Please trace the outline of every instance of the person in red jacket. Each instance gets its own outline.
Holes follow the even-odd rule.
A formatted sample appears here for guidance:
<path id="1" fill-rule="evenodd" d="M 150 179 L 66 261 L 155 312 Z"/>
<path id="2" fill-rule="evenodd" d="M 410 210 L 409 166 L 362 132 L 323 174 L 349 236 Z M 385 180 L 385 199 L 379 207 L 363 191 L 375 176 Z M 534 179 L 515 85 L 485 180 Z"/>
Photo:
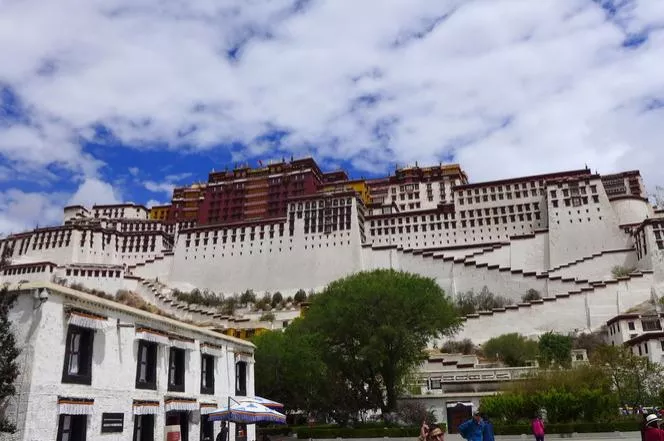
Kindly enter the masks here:
<path id="1" fill-rule="evenodd" d="M 537 415 L 535 419 L 531 422 L 532 430 L 533 434 L 535 438 L 535 441 L 544 441 L 544 437 L 545 433 L 544 423 L 541 415 Z"/>
<path id="2" fill-rule="evenodd" d="M 664 431 L 658 427 L 661 420 L 656 414 L 651 414 L 646 417 L 646 422 L 644 436 L 645 441 L 664 441 Z"/>

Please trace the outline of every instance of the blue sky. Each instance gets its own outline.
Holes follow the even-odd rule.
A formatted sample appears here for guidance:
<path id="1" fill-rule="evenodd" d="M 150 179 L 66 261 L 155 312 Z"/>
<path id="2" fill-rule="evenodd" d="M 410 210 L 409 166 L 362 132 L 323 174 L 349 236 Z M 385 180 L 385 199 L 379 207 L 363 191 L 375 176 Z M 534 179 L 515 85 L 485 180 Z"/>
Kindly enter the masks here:
<path id="1" fill-rule="evenodd" d="M 407 0 L 148 0 L 138 3 L 127 0 L 61 0 L 46 3 L 35 0 L 10 0 L 0 3 L 0 165 L 0 235 L 59 222 L 63 205 L 131 201 L 146 204 L 165 202 L 173 186 L 205 179 L 209 171 L 238 163 L 313 155 L 325 169 L 347 168 L 353 176 L 377 176 L 393 169 L 395 164 L 459 161 L 474 181 L 589 166 L 601 173 L 640 168 L 650 191 L 664 184 L 664 56 L 664 0 Z"/>

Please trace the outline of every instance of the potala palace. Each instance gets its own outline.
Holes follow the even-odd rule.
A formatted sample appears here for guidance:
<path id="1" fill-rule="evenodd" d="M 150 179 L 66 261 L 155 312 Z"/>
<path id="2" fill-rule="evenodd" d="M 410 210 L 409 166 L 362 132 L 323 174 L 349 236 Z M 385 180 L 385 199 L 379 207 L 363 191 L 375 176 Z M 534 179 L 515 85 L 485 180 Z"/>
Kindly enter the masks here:
<path id="1" fill-rule="evenodd" d="M 179 317 L 201 322 L 230 319 L 209 308 L 180 304 L 170 297 L 171 289 L 205 289 L 228 295 L 250 289 L 291 294 L 300 289 L 319 290 L 332 280 L 357 271 L 388 267 L 433 277 L 451 295 L 487 287 L 491 292 L 515 300 L 513 305 L 468 316 L 460 336 L 478 342 L 509 331 L 533 336 L 550 330 L 567 331 L 594 329 L 633 306 L 660 296 L 664 287 L 664 212 L 650 205 L 638 170 L 602 176 L 584 169 L 471 184 L 460 165 L 414 166 L 396 169 L 392 175 L 378 179 L 349 179 L 344 171 L 323 172 L 312 158 L 307 158 L 210 172 L 208 180 L 174 190 L 171 204 L 149 208 L 134 204 L 65 207 L 63 224 L 10 235 L 0 242 L 1 253 L 8 263 L 2 272 L 2 282 L 42 282 L 59 280 L 113 293 L 120 289 L 133 291 L 149 302 Z M 540 291 L 542 299 L 523 304 L 521 297 L 530 288 Z M 614 276 L 616 267 L 622 268 L 621 276 Z"/>

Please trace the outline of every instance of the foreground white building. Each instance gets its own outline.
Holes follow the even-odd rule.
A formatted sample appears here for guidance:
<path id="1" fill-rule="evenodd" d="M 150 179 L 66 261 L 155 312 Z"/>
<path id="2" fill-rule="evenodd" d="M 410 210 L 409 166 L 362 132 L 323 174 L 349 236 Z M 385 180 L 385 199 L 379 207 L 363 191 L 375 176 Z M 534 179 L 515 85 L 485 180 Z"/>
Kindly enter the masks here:
<path id="1" fill-rule="evenodd" d="M 608 337 L 610 345 L 623 345 L 629 348 L 634 354 L 648 358 L 651 362 L 664 363 L 664 313 L 654 310 L 647 312 L 642 312 L 626 313 L 618 315 L 607 321 Z"/>
<path id="2" fill-rule="evenodd" d="M 11 286 L 9 290 L 19 292 L 18 300 L 9 315 L 20 352 L 20 374 L 16 382 L 17 394 L 9 399 L 3 413 L 19 430 L 12 439 L 34 441 L 50 440 L 65 441 L 103 440 L 116 441 L 143 441 L 164 440 L 166 426 L 181 430 L 182 440 L 214 439 L 219 430 L 219 424 L 206 420 L 209 412 L 225 403 L 229 396 L 254 394 L 253 345 L 247 342 L 50 283 L 37 282 Z M 230 432 L 230 441 L 255 439 L 254 428 L 238 426 Z"/>
<path id="3" fill-rule="evenodd" d="M 148 210 L 134 204 L 65 208 L 65 224 L 11 235 L 0 243 L 0 251 L 11 263 L 0 276 L 5 282 L 58 279 L 113 293 L 120 288 L 134 291 L 166 311 L 198 321 L 218 319 L 212 311 L 178 304 L 169 295 L 171 289 L 208 289 L 228 295 L 249 289 L 292 294 L 298 289 L 317 290 L 333 280 L 357 271 L 387 268 L 409 271 L 432 277 L 452 296 L 486 286 L 492 293 L 512 299 L 513 305 L 467 317 L 461 336 L 480 342 L 500 333 L 515 332 L 534 336 L 553 329 L 561 331 L 596 329 L 612 317 L 643 301 L 660 297 L 664 288 L 664 212 L 650 206 L 638 170 L 602 176 L 585 169 L 470 184 L 459 166 L 406 167 L 383 179 L 349 181 L 343 172 L 323 173 L 311 159 L 253 169 L 242 167 L 232 171 L 211 173 L 208 183 L 175 190 L 172 204 Z M 531 288 L 542 295 L 541 301 L 523 303 L 520 298 Z M 617 277 L 612 270 L 618 266 L 622 271 Z"/>

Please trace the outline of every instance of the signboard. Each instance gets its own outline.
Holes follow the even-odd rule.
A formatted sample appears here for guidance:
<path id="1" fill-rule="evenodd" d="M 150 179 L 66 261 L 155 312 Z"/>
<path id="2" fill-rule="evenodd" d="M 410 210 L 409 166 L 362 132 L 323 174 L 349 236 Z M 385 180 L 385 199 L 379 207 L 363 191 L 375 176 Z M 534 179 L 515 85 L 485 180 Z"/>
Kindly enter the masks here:
<path id="1" fill-rule="evenodd" d="M 173 425 L 169 426 L 166 426 L 164 431 L 165 435 L 165 441 L 181 441 L 182 437 L 181 439 L 180 426 L 178 425 Z"/>
<path id="2" fill-rule="evenodd" d="M 124 413 L 102 413 L 101 429 L 101 433 L 119 433 L 123 432 L 124 417 Z"/>

